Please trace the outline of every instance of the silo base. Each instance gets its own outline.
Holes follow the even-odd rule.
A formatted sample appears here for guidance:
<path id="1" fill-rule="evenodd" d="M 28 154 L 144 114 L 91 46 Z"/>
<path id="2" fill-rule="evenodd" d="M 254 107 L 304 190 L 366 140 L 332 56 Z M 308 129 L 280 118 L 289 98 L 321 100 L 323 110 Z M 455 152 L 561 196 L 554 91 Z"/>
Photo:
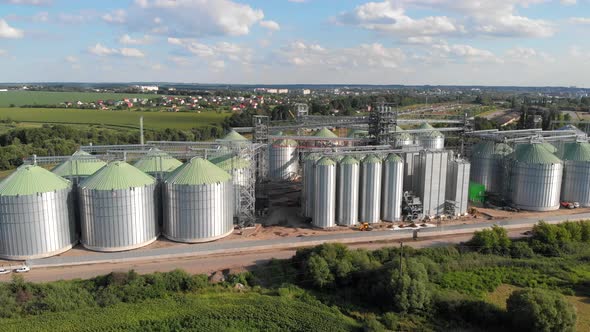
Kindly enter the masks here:
<path id="1" fill-rule="evenodd" d="M 18 256 L 0 255 L 0 259 L 13 260 L 20 261 L 25 260 L 38 259 L 45 258 L 58 255 L 68 251 L 72 249 L 73 247 L 77 242 L 75 243 L 67 246 L 61 249 L 48 253 L 41 254 L 37 255 L 27 256 Z"/>
<path id="2" fill-rule="evenodd" d="M 100 247 L 90 246 L 83 243 L 82 242 L 82 246 L 86 249 L 93 251 L 100 252 L 116 252 L 127 251 L 136 249 L 147 246 L 147 245 L 151 244 L 157 240 L 157 237 L 154 238 L 140 244 L 130 246 L 122 247 L 108 248 L 110 247 Z"/>
<path id="3" fill-rule="evenodd" d="M 215 241 L 221 239 L 230 235 L 233 233 L 234 229 L 233 228 L 228 232 L 219 236 L 206 238 L 204 239 L 189 239 L 177 238 L 164 234 L 162 235 L 166 238 L 170 240 L 175 242 L 186 243 L 203 243 Z"/>

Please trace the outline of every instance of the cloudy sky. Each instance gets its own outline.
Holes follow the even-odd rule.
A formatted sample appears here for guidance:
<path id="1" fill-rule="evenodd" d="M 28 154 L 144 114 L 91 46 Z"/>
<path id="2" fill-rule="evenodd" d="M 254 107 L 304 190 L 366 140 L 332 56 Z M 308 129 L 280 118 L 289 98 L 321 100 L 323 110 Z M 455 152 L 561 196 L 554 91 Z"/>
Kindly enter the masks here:
<path id="1" fill-rule="evenodd" d="M 553 85 L 590 87 L 590 0 L 405 0 L 368 2 L 361 0 L 102 0 L 98 1 L 52 0 L 0 0 L 0 82 L 53 81 L 105 82 L 154 81 L 213 83 L 321 83 L 412 84 Z"/>

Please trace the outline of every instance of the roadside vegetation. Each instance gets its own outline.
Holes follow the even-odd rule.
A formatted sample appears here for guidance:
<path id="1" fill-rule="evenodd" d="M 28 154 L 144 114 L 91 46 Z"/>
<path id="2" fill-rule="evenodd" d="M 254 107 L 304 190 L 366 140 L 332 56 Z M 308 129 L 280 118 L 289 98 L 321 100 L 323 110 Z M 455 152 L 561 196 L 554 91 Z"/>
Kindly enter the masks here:
<path id="1" fill-rule="evenodd" d="M 114 273 L 91 279 L 37 284 L 25 282 L 20 276 L 0 286 L 0 324 L 4 331 L 56 331 L 102 330 L 117 331 L 228 330 L 241 331 L 408 331 L 412 330 L 529 331 L 586 331 L 590 329 L 588 317 L 590 302 L 590 222 L 569 222 L 558 225 L 540 223 L 529 238 L 512 241 L 500 227 L 477 232 L 471 241 L 457 246 L 422 249 L 391 247 L 373 251 L 349 249 L 341 244 L 326 244 L 298 251 L 292 259 L 272 261 L 249 272 L 226 276 L 224 281 L 212 284 L 206 275 L 190 275 L 182 271 L 141 275 L 134 272 Z"/>

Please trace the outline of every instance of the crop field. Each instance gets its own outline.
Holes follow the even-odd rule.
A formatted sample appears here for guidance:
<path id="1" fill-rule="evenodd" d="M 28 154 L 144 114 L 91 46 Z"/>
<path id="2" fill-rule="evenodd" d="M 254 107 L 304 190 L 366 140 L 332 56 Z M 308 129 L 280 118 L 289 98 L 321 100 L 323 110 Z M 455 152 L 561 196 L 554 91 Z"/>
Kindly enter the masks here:
<path id="1" fill-rule="evenodd" d="M 73 92 L 57 92 L 35 91 L 9 91 L 5 92 L 0 92 L 0 107 L 9 107 L 12 103 L 16 106 L 29 105 L 53 105 L 68 101 L 73 102 L 79 101 L 86 102 L 94 102 L 100 100 L 120 100 L 126 98 L 154 98 L 159 96 L 155 94 L 137 94 L 115 93 Z"/>
<path id="2" fill-rule="evenodd" d="M 99 125 L 107 127 L 129 127 L 138 128 L 140 116 L 144 116 L 144 125 L 146 129 L 163 129 L 167 128 L 186 129 L 203 127 L 211 125 L 218 125 L 231 113 L 220 113 L 213 111 L 199 113 L 193 112 L 153 112 L 119 111 L 86 110 L 72 109 L 19 108 L 0 108 L 0 120 L 5 120 L 9 119 L 18 122 L 34 124 L 50 123 L 61 124 Z"/>

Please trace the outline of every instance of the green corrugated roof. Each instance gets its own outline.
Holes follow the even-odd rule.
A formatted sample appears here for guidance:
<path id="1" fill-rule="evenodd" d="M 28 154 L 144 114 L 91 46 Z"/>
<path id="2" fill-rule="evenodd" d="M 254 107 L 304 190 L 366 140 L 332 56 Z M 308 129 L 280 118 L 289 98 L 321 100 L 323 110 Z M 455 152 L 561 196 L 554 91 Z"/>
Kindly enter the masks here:
<path id="1" fill-rule="evenodd" d="M 39 193 L 52 192 L 58 190 L 62 190 L 70 187 L 71 185 L 70 181 L 60 177 L 41 167 L 33 165 L 25 165 L 18 168 L 18 169 L 0 183 L 0 196 L 32 195 Z"/>
<path id="2" fill-rule="evenodd" d="M 344 165 L 351 164 L 359 164 L 359 161 L 357 159 L 350 155 L 346 155 L 340 162 L 340 164 Z"/>
<path id="3" fill-rule="evenodd" d="M 222 156 L 210 159 L 209 161 L 225 171 L 229 171 L 233 169 L 242 169 L 250 167 L 250 162 L 246 159 L 235 156 L 230 155 Z"/>
<path id="4" fill-rule="evenodd" d="M 234 130 L 232 130 L 226 135 L 222 138 L 223 140 L 238 141 L 249 141 L 249 140 Z"/>
<path id="5" fill-rule="evenodd" d="M 549 143 L 545 142 L 546 143 L 542 143 L 540 144 L 544 146 L 542 147 L 544 147 L 550 152 L 554 154 L 556 151 L 557 153 L 557 148 L 553 145 Z"/>
<path id="6" fill-rule="evenodd" d="M 484 141 L 478 143 L 473 146 L 472 151 L 472 155 L 475 156 L 491 156 L 494 154 L 495 148 L 495 143 L 494 143 L 490 141 Z"/>
<path id="7" fill-rule="evenodd" d="M 440 131 L 434 130 L 433 131 L 427 132 L 418 133 L 417 135 L 424 136 L 440 137 L 444 137 L 444 136 Z M 434 127 L 429 124 L 425 122 L 418 127 L 418 129 L 434 129 Z"/>
<path id="8" fill-rule="evenodd" d="M 503 143 L 499 143 L 495 145 L 494 152 L 495 155 L 504 156 L 508 155 L 514 152 L 514 149 L 507 144 Z"/>
<path id="9" fill-rule="evenodd" d="M 298 146 L 298 145 L 297 141 L 290 139 L 280 139 L 282 140 L 277 140 L 272 143 L 273 146 L 286 147 L 294 147 Z"/>
<path id="10" fill-rule="evenodd" d="M 101 168 L 107 164 L 105 162 L 97 158 L 87 158 L 91 155 L 89 153 L 82 151 L 77 151 L 72 155 L 71 159 L 65 161 L 58 165 L 54 168 L 52 170 L 53 173 L 63 177 L 78 176 L 83 176 L 85 177 L 90 176 L 96 172 Z"/>
<path id="11" fill-rule="evenodd" d="M 361 161 L 364 163 L 381 163 L 382 161 L 379 157 L 373 154 L 369 154 Z"/>
<path id="12" fill-rule="evenodd" d="M 134 166 L 140 170 L 146 173 L 171 172 L 182 165 L 182 162 L 170 156 L 169 154 L 158 149 L 152 149 L 143 157 L 133 164 Z"/>
<path id="13" fill-rule="evenodd" d="M 230 174 L 220 168 L 211 162 L 201 158 L 194 158 L 178 168 L 166 178 L 166 183 L 178 185 L 200 185 L 231 181 L 232 178 Z"/>
<path id="14" fill-rule="evenodd" d="M 392 154 L 389 154 L 385 160 L 387 162 L 403 162 L 402 158 L 395 154 L 391 153 Z"/>
<path id="15" fill-rule="evenodd" d="M 320 159 L 320 156 L 317 154 L 314 153 L 310 153 L 306 156 L 305 156 L 304 160 L 316 160 Z"/>
<path id="16" fill-rule="evenodd" d="M 320 130 L 319 130 L 313 135 L 314 137 L 329 138 L 334 138 L 338 137 L 337 135 L 325 127 Z"/>
<path id="17" fill-rule="evenodd" d="M 577 142 L 575 143 L 570 143 L 566 145 L 564 153 L 564 160 L 575 161 L 590 161 L 590 143 L 586 142 Z"/>
<path id="18" fill-rule="evenodd" d="M 115 161 L 108 164 L 93 175 L 83 181 L 80 185 L 81 188 L 92 190 L 119 190 L 138 187 L 141 187 L 155 183 L 155 179 L 137 168 L 123 161 Z"/>
<path id="19" fill-rule="evenodd" d="M 315 164 L 318 166 L 329 166 L 336 165 L 336 162 L 330 158 L 328 157 L 323 157 Z"/>
<path id="20" fill-rule="evenodd" d="M 562 161 L 549 151 L 541 144 L 524 144 L 518 146 L 516 150 L 512 155 L 513 159 L 517 161 L 517 162 L 533 164 L 550 164 L 559 163 Z"/>
<path id="21" fill-rule="evenodd" d="M 368 131 L 364 130 L 360 130 L 356 129 L 358 130 L 351 130 L 349 134 L 348 135 L 349 138 L 360 137 L 364 137 L 368 136 Z"/>

